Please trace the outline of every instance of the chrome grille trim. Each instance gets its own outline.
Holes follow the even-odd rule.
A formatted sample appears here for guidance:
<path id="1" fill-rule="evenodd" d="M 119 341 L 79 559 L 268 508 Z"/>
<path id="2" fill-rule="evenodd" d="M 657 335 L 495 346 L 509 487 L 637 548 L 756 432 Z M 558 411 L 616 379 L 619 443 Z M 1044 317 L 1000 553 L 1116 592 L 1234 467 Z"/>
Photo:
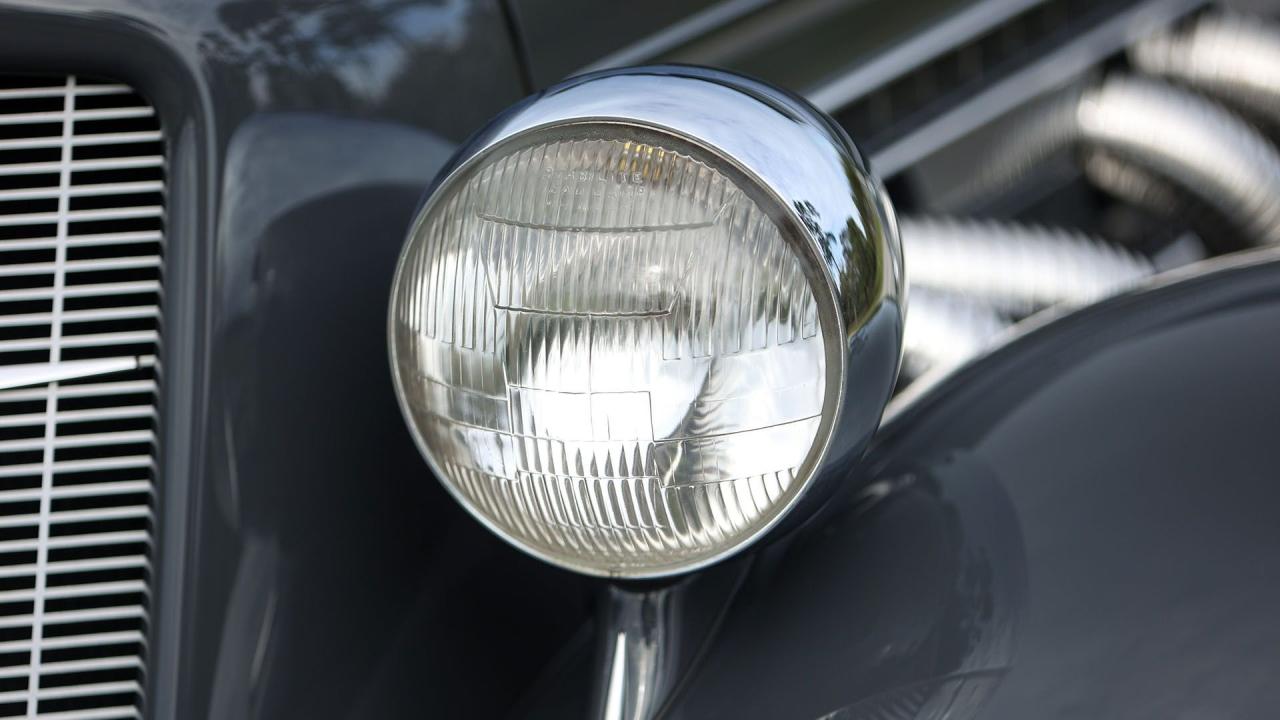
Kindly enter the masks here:
<path id="1" fill-rule="evenodd" d="M 1206 4 L 1206 0 L 1148 0 L 1121 12 L 1077 35 L 1057 48 L 1036 58 L 1019 69 L 889 143 L 870 152 L 868 159 L 877 173 L 886 178 L 895 175 L 956 140 L 1035 98 L 1059 89 L 1080 78 L 1108 57 L 1122 50 L 1134 41 L 1187 15 Z"/>
<path id="2" fill-rule="evenodd" d="M 848 73 L 823 84 L 805 93 L 810 102 L 826 112 L 835 112 L 851 102 L 953 49 L 970 41 L 1042 1 L 1040 0 L 982 0 L 960 10 L 955 14 L 866 62 L 860 63 Z"/>
<path id="3" fill-rule="evenodd" d="M 77 79 L 0 76 L 0 388 L 0 439 L 0 717 L 113 719 L 142 717 L 154 531 L 162 263 L 165 190 L 163 140 L 154 109 L 125 84 Z M 59 382 L 18 387 L 34 378 Z"/>

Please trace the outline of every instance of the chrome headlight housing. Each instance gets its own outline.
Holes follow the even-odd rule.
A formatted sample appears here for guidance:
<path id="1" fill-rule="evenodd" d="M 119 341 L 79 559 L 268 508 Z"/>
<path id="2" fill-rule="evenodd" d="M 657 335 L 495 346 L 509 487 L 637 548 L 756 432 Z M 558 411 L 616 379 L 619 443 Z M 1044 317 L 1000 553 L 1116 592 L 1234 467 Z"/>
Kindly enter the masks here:
<path id="1" fill-rule="evenodd" d="M 389 315 L 389 343 L 397 395 L 414 438 L 439 479 L 468 510 L 511 544 L 557 565 L 595 575 L 653 578 L 692 570 L 734 553 L 775 526 L 812 490 L 831 446 L 859 454 L 894 384 L 901 338 L 902 257 L 890 208 L 846 136 L 808 104 L 757 82 L 720 72 L 682 67 L 654 67 L 604 73 L 571 80 L 510 110 L 469 142 L 433 187 L 413 226 L 396 271 Z"/>

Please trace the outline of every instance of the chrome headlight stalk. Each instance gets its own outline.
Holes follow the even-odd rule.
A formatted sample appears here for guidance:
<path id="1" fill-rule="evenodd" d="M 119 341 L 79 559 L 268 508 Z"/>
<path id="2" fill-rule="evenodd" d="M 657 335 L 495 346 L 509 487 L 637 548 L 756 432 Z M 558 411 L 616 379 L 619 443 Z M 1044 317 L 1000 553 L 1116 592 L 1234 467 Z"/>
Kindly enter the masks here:
<path id="1" fill-rule="evenodd" d="M 527 553 L 574 571 L 620 578 L 655 578 L 688 572 L 732 555 L 827 496 L 832 470 L 861 455 L 892 391 L 900 359 L 905 287 L 899 238 L 887 197 L 844 132 L 805 101 L 751 79 L 693 67 L 663 66 L 609 71 L 568 80 L 511 108 L 468 142 L 437 180 L 414 224 L 396 272 L 389 315 L 389 343 L 397 395 L 413 435 L 433 470 L 458 501 L 493 531 Z"/>

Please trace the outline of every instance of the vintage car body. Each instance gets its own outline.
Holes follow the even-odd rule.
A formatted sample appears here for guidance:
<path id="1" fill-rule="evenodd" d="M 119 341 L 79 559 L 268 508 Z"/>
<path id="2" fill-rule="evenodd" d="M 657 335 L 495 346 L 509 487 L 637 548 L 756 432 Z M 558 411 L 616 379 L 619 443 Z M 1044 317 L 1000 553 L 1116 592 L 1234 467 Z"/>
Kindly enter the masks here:
<path id="1" fill-rule="evenodd" d="M 385 312 L 394 263 L 423 192 L 457 146 L 491 117 L 530 92 L 595 63 L 628 64 L 657 57 L 733 66 L 807 91 L 835 65 L 883 68 L 957 23 L 963 4 L 936 1 L 911 13 L 885 2 L 855 4 L 866 35 L 813 36 L 809 66 L 792 36 L 811 31 L 811 18 L 781 5 L 764 25 L 732 26 L 758 4 L 649 2 L 600 18 L 596 2 L 491 1 L 323 3 L 233 0 L 5 0 L 0 3 L 0 72 L 103 76 L 131 84 L 154 105 L 164 133 L 167 163 L 161 394 L 144 683 L 121 702 L 150 718 L 567 716 L 592 714 L 601 582 L 547 566 L 508 547 L 467 516 L 429 476 L 397 409 L 386 361 Z M 1269 717 L 1280 704 L 1280 554 L 1279 489 L 1280 445 L 1280 254 L 1267 248 L 1182 270 L 1151 285 L 1024 330 L 989 354 L 896 402 L 866 458 L 847 467 L 848 487 L 801 527 L 670 589 L 681 648 L 663 717 Z M 1199 3 L 1123 3 L 1130 22 L 1166 22 Z M 886 135 L 869 152 L 896 163 L 904 151 Z"/>

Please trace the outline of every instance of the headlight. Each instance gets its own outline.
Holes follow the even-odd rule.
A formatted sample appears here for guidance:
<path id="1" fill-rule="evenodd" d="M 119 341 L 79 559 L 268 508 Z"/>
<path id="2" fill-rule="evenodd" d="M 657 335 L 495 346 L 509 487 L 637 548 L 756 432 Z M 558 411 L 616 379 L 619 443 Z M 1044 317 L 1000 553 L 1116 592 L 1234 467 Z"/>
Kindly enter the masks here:
<path id="1" fill-rule="evenodd" d="M 743 547 L 778 522 L 809 487 L 840 422 L 856 332 L 885 302 L 897 298 L 902 275 L 893 225 L 848 142 L 804 104 L 734 76 L 682 68 L 656 68 L 574 80 L 506 114 L 462 152 L 418 215 L 397 269 L 388 324 L 394 377 L 406 419 L 436 474 L 459 501 L 497 533 L 524 550 L 563 566 L 591 574 L 645 577 L 673 574 L 704 565 Z M 887 396 L 892 375 L 873 379 Z"/>

